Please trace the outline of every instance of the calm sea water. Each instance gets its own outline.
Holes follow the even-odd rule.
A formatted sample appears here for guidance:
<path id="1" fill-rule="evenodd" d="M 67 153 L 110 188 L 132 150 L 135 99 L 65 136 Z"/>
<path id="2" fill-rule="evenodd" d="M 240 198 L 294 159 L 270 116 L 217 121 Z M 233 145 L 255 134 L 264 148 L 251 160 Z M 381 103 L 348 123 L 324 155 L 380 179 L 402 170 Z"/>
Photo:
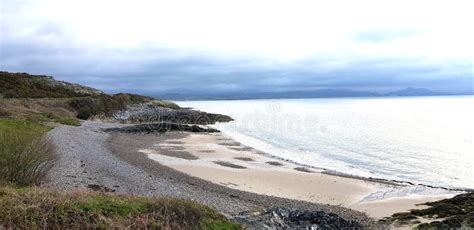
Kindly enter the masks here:
<path id="1" fill-rule="evenodd" d="M 215 127 L 242 143 L 276 156 L 313 166 L 361 176 L 400 180 L 439 186 L 474 189 L 474 150 L 473 137 L 474 119 L 474 96 L 459 97 L 366 98 L 322 99 L 241 100 L 233 101 L 195 101 L 177 102 L 183 106 L 191 107 L 206 111 L 230 115 L 234 118 L 234 122 L 219 124 Z"/>

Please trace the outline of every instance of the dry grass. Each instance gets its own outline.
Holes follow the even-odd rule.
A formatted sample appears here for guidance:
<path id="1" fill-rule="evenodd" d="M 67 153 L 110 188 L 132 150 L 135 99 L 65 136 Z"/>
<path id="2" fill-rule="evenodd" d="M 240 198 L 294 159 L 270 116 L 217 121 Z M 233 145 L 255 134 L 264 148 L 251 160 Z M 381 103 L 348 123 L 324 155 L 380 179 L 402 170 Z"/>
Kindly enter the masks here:
<path id="1" fill-rule="evenodd" d="M 181 107 L 175 103 L 170 101 L 160 100 L 154 100 L 153 99 L 152 104 L 159 107 L 162 107 L 174 109 L 180 109 Z"/>
<path id="2" fill-rule="evenodd" d="M 5 181 L 23 186 L 24 185 L 38 184 L 43 178 L 56 160 L 55 148 L 47 138 L 46 140 L 43 136 L 50 128 L 41 125 L 26 121 L 0 119 L 0 181 Z"/>
<path id="3" fill-rule="evenodd" d="M 80 124 L 76 118 L 76 113 L 73 108 L 68 105 L 69 101 L 74 99 L 60 98 L 52 98 L 30 99 L 4 99 L 0 98 L 0 117 L 13 119 L 26 120 L 38 123 L 47 123 L 51 122 L 69 125 L 79 126 Z"/>
<path id="4" fill-rule="evenodd" d="M 118 229 L 130 228 L 135 229 L 243 229 L 240 225 L 227 219 L 223 216 L 210 208 L 191 201 L 167 198 L 150 198 L 89 192 L 62 193 L 33 188 L 29 189 L 17 189 L 9 187 L 0 187 L 0 228 L 13 229 Z"/>

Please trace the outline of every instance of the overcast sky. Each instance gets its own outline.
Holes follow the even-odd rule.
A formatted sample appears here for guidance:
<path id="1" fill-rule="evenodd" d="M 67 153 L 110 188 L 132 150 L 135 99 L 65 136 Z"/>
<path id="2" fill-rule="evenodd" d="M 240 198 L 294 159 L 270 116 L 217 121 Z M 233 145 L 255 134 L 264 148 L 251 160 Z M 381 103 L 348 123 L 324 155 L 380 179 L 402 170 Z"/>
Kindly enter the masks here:
<path id="1" fill-rule="evenodd" d="M 219 0 L 119 1 L 82 0 L 78 1 L 52 0 L 0 0 L 0 70 L 52 75 L 59 79 L 84 84 L 110 92 L 123 91 L 155 95 L 170 92 L 261 92 L 307 90 L 323 88 L 338 88 L 384 92 L 410 86 L 450 92 L 473 91 L 473 1 L 412 1 L 360 0 L 356 1 L 276 0 Z"/>

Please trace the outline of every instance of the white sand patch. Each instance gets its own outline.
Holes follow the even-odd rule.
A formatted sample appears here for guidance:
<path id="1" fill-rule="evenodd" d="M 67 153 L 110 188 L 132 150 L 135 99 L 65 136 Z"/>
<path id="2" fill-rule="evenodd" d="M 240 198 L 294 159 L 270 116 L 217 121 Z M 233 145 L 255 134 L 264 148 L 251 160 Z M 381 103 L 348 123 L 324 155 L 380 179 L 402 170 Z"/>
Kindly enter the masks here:
<path id="1" fill-rule="evenodd" d="M 182 142 L 182 144 L 156 144 L 154 149 L 143 149 L 139 151 L 146 154 L 149 158 L 174 169 L 208 181 L 235 189 L 262 194 L 319 203 L 344 206 L 368 213 L 372 217 L 379 218 L 391 215 L 396 212 L 405 211 L 418 207 L 414 204 L 440 199 L 440 196 L 423 196 L 406 198 L 394 197 L 386 199 L 367 201 L 363 199 L 377 192 L 393 190 L 394 186 L 358 179 L 324 174 L 318 170 L 310 168 L 313 173 L 297 171 L 293 168 L 302 166 L 265 155 L 244 146 L 238 146 L 237 142 L 222 139 L 229 139 L 219 132 L 218 134 L 191 134 L 183 139 L 169 140 L 170 141 Z M 190 160 L 160 154 L 160 151 L 169 151 L 169 146 L 178 147 L 200 159 Z M 214 161 L 221 161 L 244 167 L 246 169 L 239 169 L 216 164 Z M 279 162 L 281 166 L 268 165 L 268 161 Z M 252 161 L 239 160 L 238 157 L 251 158 Z M 239 147 L 243 150 L 235 150 Z"/>

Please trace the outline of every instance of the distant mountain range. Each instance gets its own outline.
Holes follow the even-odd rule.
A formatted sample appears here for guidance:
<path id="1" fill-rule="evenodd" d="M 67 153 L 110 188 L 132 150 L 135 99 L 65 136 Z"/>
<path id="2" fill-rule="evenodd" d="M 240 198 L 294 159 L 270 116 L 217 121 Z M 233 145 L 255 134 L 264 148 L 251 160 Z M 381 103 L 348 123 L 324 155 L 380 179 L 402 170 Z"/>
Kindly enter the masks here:
<path id="1" fill-rule="evenodd" d="M 422 88 L 416 88 L 408 87 L 408 88 L 402 90 L 394 91 L 384 95 L 387 96 L 429 96 L 444 95 L 448 95 L 445 93 L 435 92 L 428 89 Z"/>
<path id="2" fill-rule="evenodd" d="M 378 93 L 366 91 L 357 91 L 346 89 L 322 89 L 310 91 L 297 91 L 275 92 L 253 92 L 231 93 L 188 93 L 190 94 L 182 93 L 174 93 L 158 95 L 154 95 L 155 97 L 164 99 L 179 100 L 201 100 L 205 99 L 210 100 L 210 99 L 217 100 L 260 99 L 292 98 L 326 98 L 349 97 L 393 97 L 416 96 L 430 96 L 453 95 L 472 95 L 472 92 L 468 93 L 459 93 L 457 94 L 441 92 L 437 92 L 424 88 L 418 88 L 408 87 L 408 88 L 387 93 Z"/>

